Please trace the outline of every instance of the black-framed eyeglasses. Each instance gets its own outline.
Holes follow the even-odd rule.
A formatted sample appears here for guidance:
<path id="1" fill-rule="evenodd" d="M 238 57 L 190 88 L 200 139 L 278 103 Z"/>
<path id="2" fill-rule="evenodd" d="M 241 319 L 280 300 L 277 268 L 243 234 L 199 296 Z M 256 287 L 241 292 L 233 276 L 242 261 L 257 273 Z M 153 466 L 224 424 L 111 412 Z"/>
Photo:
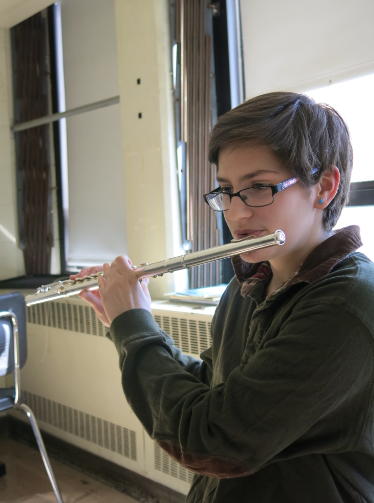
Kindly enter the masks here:
<path id="1" fill-rule="evenodd" d="M 274 185 L 257 184 L 249 188 L 243 189 L 235 193 L 231 193 L 224 187 L 219 187 L 208 193 L 203 195 L 204 201 L 215 211 L 227 211 L 230 207 L 231 201 L 233 197 L 238 196 L 248 207 L 262 207 L 270 205 L 274 202 L 274 195 L 298 182 L 298 178 L 293 177 Z M 318 170 L 314 169 L 312 174 Z"/>

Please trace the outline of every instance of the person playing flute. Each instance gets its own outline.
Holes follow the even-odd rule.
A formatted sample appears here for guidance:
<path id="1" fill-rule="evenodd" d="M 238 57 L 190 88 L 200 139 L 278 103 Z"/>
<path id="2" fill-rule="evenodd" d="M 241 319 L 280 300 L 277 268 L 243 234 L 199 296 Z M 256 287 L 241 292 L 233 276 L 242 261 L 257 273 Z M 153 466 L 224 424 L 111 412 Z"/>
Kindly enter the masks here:
<path id="1" fill-rule="evenodd" d="M 368 258 L 356 250 L 362 245 L 358 226 L 332 230 L 348 200 L 352 165 L 352 151 L 348 129 L 340 115 L 328 105 L 317 104 L 305 95 L 277 91 L 253 98 L 222 116 L 212 130 L 209 147 L 209 161 L 217 167 L 217 188 L 203 197 L 213 210 L 222 212 L 234 238 L 269 235 L 279 228 L 285 232 L 287 243 L 236 256 L 232 259 L 235 273 L 216 310 L 211 327 L 212 346 L 201 354 L 201 360 L 183 354 L 153 320 L 147 280 L 138 281 L 126 256 L 117 257 L 111 265 L 83 270 L 81 276 L 104 269 L 98 293 L 85 291 L 80 294 L 95 310 L 101 321 L 110 329 L 109 336 L 118 351 L 123 390 L 128 402 L 150 436 L 176 461 L 196 474 L 186 500 L 190 503 L 329 503 L 374 502 L 373 384 L 374 380 L 374 265 Z"/>

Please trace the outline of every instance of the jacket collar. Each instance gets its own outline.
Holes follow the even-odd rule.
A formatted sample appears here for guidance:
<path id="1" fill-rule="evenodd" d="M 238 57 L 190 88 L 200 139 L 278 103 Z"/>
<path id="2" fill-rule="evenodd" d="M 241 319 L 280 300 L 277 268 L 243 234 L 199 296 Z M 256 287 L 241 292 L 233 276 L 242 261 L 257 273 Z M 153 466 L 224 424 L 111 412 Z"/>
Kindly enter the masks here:
<path id="1" fill-rule="evenodd" d="M 353 225 L 335 231 L 331 236 L 317 246 L 307 257 L 300 267 L 278 291 L 301 282 L 311 283 L 319 279 L 327 274 L 340 262 L 349 255 L 357 250 L 362 244 L 360 236 L 360 227 Z M 270 264 L 267 262 L 250 264 L 241 259 L 240 255 L 232 256 L 232 262 L 237 279 L 242 286 L 241 293 L 245 297 L 254 285 L 260 282 L 269 280 L 272 274 Z"/>

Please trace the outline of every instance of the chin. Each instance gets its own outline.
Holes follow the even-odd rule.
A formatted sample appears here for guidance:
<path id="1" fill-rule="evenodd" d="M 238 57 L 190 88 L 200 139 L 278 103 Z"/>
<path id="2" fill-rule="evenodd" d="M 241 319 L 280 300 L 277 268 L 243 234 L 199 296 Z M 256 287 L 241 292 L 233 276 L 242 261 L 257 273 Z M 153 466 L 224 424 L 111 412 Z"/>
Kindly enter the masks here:
<path id="1" fill-rule="evenodd" d="M 249 263 L 255 263 L 267 261 L 271 260 L 274 256 L 274 252 L 272 253 L 270 249 L 264 248 L 262 249 L 256 250 L 252 252 L 240 254 L 241 259 L 246 262 Z"/>
<path id="2" fill-rule="evenodd" d="M 258 251 L 254 252 L 246 253 L 240 255 L 241 259 L 246 262 L 249 263 L 255 263 L 265 261 L 268 259 L 266 258 L 264 258 L 264 254 L 259 255 Z"/>

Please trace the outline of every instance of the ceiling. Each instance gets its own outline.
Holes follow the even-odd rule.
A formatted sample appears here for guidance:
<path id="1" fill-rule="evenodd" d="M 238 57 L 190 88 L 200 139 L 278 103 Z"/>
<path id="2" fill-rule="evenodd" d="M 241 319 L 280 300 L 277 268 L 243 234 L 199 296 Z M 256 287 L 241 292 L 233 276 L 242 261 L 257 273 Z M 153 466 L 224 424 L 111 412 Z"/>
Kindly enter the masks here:
<path id="1" fill-rule="evenodd" d="M 0 27 L 5 28 L 9 28 L 19 23 L 55 2 L 48 0 L 0 0 Z"/>

